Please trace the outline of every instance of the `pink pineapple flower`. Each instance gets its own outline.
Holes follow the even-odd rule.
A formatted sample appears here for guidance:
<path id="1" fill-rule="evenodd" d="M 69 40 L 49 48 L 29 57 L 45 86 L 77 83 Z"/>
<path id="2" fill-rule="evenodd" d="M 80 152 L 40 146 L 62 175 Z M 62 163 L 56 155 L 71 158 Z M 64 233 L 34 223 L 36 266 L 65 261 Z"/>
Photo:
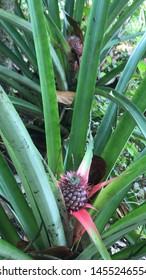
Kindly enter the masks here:
<path id="1" fill-rule="evenodd" d="M 67 211 L 79 221 L 83 227 L 80 228 L 76 234 L 76 240 L 74 240 L 74 244 L 84 232 L 86 230 L 97 247 L 103 257 L 103 258 L 110 259 L 110 257 L 103 243 L 96 227 L 91 217 L 88 212 L 85 208 L 92 208 L 96 210 L 92 205 L 88 203 L 89 198 L 102 188 L 114 180 L 115 179 L 111 179 L 104 182 L 101 182 L 93 186 L 89 185 L 88 182 L 90 168 L 93 154 L 92 150 L 93 146 L 91 138 L 88 147 L 84 157 L 77 171 L 68 171 L 65 175 L 61 175 L 61 180 L 59 181 L 59 185 L 63 194 L 65 203 L 66 205 Z M 103 253 L 100 247 L 102 243 Z"/>

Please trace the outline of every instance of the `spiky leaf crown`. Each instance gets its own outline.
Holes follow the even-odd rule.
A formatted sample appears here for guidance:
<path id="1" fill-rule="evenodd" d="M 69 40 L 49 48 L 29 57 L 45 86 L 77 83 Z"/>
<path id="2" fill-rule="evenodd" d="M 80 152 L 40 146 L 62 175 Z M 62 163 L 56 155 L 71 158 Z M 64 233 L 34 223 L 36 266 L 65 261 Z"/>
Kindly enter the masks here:
<path id="1" fill-rule="evenodd" d="M 82 176 L 78 174 L 75 172 L 69 171 L 71 172 L 67 172 L 66 174 L 61 176 L 60 186 L 63 194 L 67 210 L 70 211 L 77 211 L 84 206 L 87 200 L 87 186 L 86 179 Z"/>

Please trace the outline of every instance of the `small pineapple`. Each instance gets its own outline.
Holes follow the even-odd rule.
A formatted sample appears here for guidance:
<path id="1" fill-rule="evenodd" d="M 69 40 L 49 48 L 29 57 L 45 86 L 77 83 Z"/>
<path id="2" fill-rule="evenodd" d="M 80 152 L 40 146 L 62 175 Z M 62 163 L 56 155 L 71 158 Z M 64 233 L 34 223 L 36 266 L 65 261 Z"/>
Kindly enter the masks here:
<path id="1" fill-rule="evenodd" d="M 71 211 L 77 211 L 85 205 L 87 201 L 87 188 L 88 186 L 84 177 L 78 174 L 76 173 L 78 172 L 69 171 L 71 172 L 67 172 L 67 174 L 61 176 L 61 180 L 59 183 L 61 189 L 63 194 L 67 210 L 70 212 Z"/>

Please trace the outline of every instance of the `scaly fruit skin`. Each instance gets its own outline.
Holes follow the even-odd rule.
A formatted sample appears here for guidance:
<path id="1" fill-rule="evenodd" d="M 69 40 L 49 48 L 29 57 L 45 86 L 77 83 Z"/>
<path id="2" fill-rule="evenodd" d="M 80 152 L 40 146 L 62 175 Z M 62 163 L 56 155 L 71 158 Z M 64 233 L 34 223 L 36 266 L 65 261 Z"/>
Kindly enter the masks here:
<path id="1" fill-rule="evenodd" d="M 61 176 L 61 180 L 59 183 L 61 189 L 63 194 L 67 210 L 70 212 L 71 211 L 77 211 L 81 208 L 84 207 L 87 201 L 87 190 L 88 186 L 85 178 L 76 172 L 69 171 L 71 172 L 67 172 L 64 176 L 62 174 Z"/>

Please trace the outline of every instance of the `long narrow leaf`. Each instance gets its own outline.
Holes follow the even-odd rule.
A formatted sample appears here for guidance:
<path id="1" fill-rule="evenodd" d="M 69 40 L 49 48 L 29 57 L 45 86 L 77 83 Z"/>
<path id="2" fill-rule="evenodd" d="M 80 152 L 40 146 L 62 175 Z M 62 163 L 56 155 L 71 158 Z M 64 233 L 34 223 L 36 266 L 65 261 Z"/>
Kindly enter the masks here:
<path id="1" fill-rule="evenodd" d="M 104 76 L 97 82 L 97 86 L 100 85 L 101 85 L 105 86 L 106 84 L 107 83 L 117 76 L 118 75 L 123 71 L 126 64 L 126 62 L 124 62 L 122 63 L 115 68 L 110 71 L 109 72 L 104 75 L 106 76 Z"/>
<path id="2" fill-rule="evenodd" d="M 37 63 L 35 55 L 33 53 L 20 34 L 13 26 L 6 22 L 2 20 L 0 20 L 0 23 L 10 36 L 21 50 L 26 56 L 30 62 L 33 66 L 36 71 L 37 69 Z"/>
<path id="3" fill-rule="evenodd" d="M 65 11 L 71 16 L 69 17 L 73 17 L 74 5 L 75 0 L 66 0 L 65 3 Z"/>
<path id="4" fill-rule="evenodd" d="M 109 10 L 109 15 L 107 23 L 107 29 L 119 14 L 120 13 L 122 12 L 126 5 L 126 3 L 127 5 L 129 1 L 126 0 L 122 1 L 124 0 L 120 0 L 112 2 Z"/>
<path id="5" fill-rule="evenodd" d="M 138 32 L 128 35 L 121 37 L 118 36 L 118 35 L 106 44 L 106 45 L 101 52 L 100 59 L 101 63 L 103 62 L 110 49 L 114 46 L 115 46 L 121 43 L 122 42 L 126 42 L 124 41 L 130 40 L 134 38 L 144 36 L 142 35 L 146 32 L 144 31 L 142 32 Z"/>
<path id="6" fill-rule="evenodd" d="M 126 234 L 134 229 L 135 229 L 144 224 L 146 224 L 146 214 L 145 216 L 146 208 L 146 204 L 143 204 L 133 211 L 127 214 L 126 216 L 119 220 L 115 223 L 108 229 L 103 233 L 102 237 L 105 241 L 106 238 L 106 244 L 111 245 L 115 242 L 119 240 L 121 238 Z"/>
<path id="7" fill-rule="evenodd" d="M 37 7 L 36 5 L 36 1 L 32 0 L 32 1 L 28 0 L 31 18 L 34 38 L 38 64 L 42 94 L 43 106 L 45 126 L 47 151 L 48 161 L 49 166 L 53 172 L 58 174 L 63 171 L 62 157 L 61 148 L 60 130 L 59 123 L 59 118 L 57 101 L 54 76 L 52 62 L 50 54 L 50 50 L 46 26 L 45 17 L 43 12 L 42 1 L 40 0 L 37 1 Z"/>
<path id="8" fill-rule="evenodd" d="M 59 9 L 58 0 L 47 0 L 47 4 L 49 13 L 50 13 L 53 20 L 55 22 L 59 29 L 61 29 L 61 25 L 59 13 Z"/>
<path id="9" fill-rule="evenodd" d="M 10 69 L 9 69 L 6 67 L 0 65 L 0 74 L 5 75 L 5 76 L 13 79 L 21 85 L 22 85 L 28 88 L 28 89 L 32 89 L 34 92 L 39 93 L 38 97 L 41 93 L 41 89 L 39 85 L 35 82 L 25 76 L 22 75 L 17 73 Z"/>
<path id="10" fill-rule="evenodd" d="M 106 22 L 108 6 L 109 6 L 109 2 L 104 0 L 102 1 L 97 0 L 99 1 L 94 1 L 91 9 L 89 21 L 86 34 L 82 60 L 80 67 L 76 96 L 71 131 L 67 161 L 67 170 L 72 169 L 72 156 L 74 160 L 75 169 L 77 169 L 83 157 L 85 147 L 88 128 L 90 116 L 90 112 L 94 91 L 96 77 L 99 60 L 100 50 L 102 42 L 104 31 L 104 27 Z M 91 73 L 91 68 L 92 70 L 92 76 Z"/>
<path id="11" fill-rule="evenodd" d="M 108 141 L 112 131 L 112 127 L 115 125 L 116 111 L 117 107 L 115 104 L 111 103 L 108 107 L 106 114 L 104 116 L 99 129 L 97 132 L 95 139 L 95 151 L 94 149 L 95 154 L 100 155 L 101 155 Z M 139 61 L 142 57 L 145 51 L 146 45 L 146 33 L 145 33 L 139 42 L 134 51 L 130 57 L 124 69 L 116 87 L 116 90 L 120 92 L 120 93 L 124 93 L 125 90 L 127 85 L 133 74 Z"/>
<path id="12" fill-rule="evenodd" d="M 26 15 L 24 10 L 22 9 L 21 8 L 21 3 L 15 2 L 15 14 L 21 18 L 25 20 L 26 19 Z M 35 52 L 35 51 L 33 39 L 31 35 L 29 34 L 27 34 L 29 33 L 24 31 L 26 30 L 23 30 L 25 38 L 26 38 L 27 43 L 32 51 L 33 51 L 34 54 Z"/>
<path id="13" fill-rule="evenodd" d="M 32 34 L 31 24 L 27 21 L 18 16 L 8 12 L 2 9 L 0 9 L 0 19 L 3 19 L 17 27 L 23 30 L 29 34 Z"/>
<path id="14" fill-rule="evenodd" d="M 104 152 L 102 154 L 103 157 L 107 163 L 108 168 L 105 177 L 106 178 L 111 171 L 115 163 L 124 147 L 128 140 L 135 126 L 135 122 L 130 118 L 129 113 L 125 112 L 124 114 L 119 121 L 119 122 L 108 143 L 105 148 Z M 146 90 L 145 86 L 146 78 L 144 78 L 144 79 L 139 87 L 135 93 L 134 97 L 132 99 L 133 103 L 137 105 L 137 106 L 142 112 L 145 110 L 146 106 Z M 112 150 L 112 157 L 109 158 L 109 154 L 110 156 Z"/>
<path id="15" fill-rule="evenodd" d="M 143 156 L 143 157 L 133 164 L 124 172 L 123 172 L 122 176 L 118 178 L 115 182 L 113 182 L 106 187 L 105 189 L 100 192 L 94 203 L 94 207 L 96 207 L 96 209 L 100 210 L 99 214 L 97 215 L 95 223 L 99 224 L 100 226 L 100 233 L 104 228 L 109 219 L 121 202 L 128 191 L 131 187 L 131 183 L 139 176 L 143 173 L 145 172 L 146 168 L 145 164 L 146 158 L 146 156 Z M 105 207 L 102 206 L 105 205 Z M 104 214 L 102 212 L 103 210 Z"/>
<path id="16" fill-rule="evenodd" d="M 51 44 L 50 45 L 50 51 L 54 67 L 54 70 L 56 79 L 58 86 L 59 89 L 63 91 L 65 91 L 69 88 L 68 87 L 65 74 L 64 70 L 58 57 L 57 54 Z"/>
<path id="17" fill-rule="evenodd" d="M 34 114 L 39 116 L 43 117 L 43 113 L 41 109 L 38 107 L 22 99 L 15 97 L 11 96 L 10 99 L 13 104 L 14 105 L 16 109 L 22 113 L 22 112 Z"/>
<path id="18" fill-rule="evenodd" d="M 28 199 L 36 221 L 38 230 L 37 231 L 37 235 L 40 231 L 40 240 L 35 240 L 35 237 L 33 243 L 36 248 L 44 248 L 49 245 L 48 242 L 48 235 L 46 231 L 46 229 L 42 223 L 42 219 L 41 214 L 38 208 L 37 202 L 36 201 L 32 190 L 30 187 L 29 180 L 28 182 L 27 177 L 25 173 L 24 168 L 21 167 L 24 165 L 20 165 L 20 161 L 15 152 L 13 148 L 12 146 L 11 148 L 11 142 L 9 145 L 9 143 L 2 133 L 1 131 L 1 136 L 4 143 L 12 161 L 15 167 L 17 173 L 23 185 L 26 195 L 27 199 Z M 41 239 L 41 243 L 40 245 L 40 241 Z M 40 230 L 41 228 L 41 232 Z"/>
<path id="19" fill-rule="evenodd" d="M 29 36 L 32 41 L 32 31 L 30 23 L 27 22 L 28 21 L 22 20 L 22 23 L 20 17 L 20 21 L 18 16 L 16 16 L 16 18 L 12 16 L 12 19 L 11 18 L 11 14 L 7 13 L 5 14 L 4 12 L 6 22 L 5 23 L 2 21 L 4 26 L 11 36 L 13 36 L 13 38 L 24 52 L 31 62 L 35 69 L 37 69 L 36 60 L 36 58 L 31 50 L 27 45 L 15 28 L 9 24 L 8 16 L 9 14 L 10 20 L 10 24 L 11 22 L 16 26 L 17 26 L 24 31 L 25 34 L 26 32 L 26 36 Z M 66 78 L 65 80 L 64 70 L 59 66 L 60 62 L 59 62 L 57 57 L 56 56 L 55 51 L 52 47 L 51 54 L 53 59 L 53 63 L 55 66 L 57 70 L 57 73 L 59 73 L 59 79 L 60 79 L 63 86 L 60 87 L 60 90 L 65 90 L 67 89 Z M 70 50 L 68 46 L 68 50 L 70 53 Z M 0 18 L 1 16 L 1 10 L 0 12 Z M 66 50 L 67 48 L 67 42 L 66 44 Z M 22 24 L 24 21 L 24 25 L 22 25 Z M 50 16 L 48 15 L 47 15 L 48 17 Z M 65 42 L 64 45 L 65 47 Z M 26 23 L 25 25 L 25 21 Z M 60 67 L 60 71 L 59 69 Z M 3 19 L 3 16 L 2 17 Z M 28 32 L 28 35 L 27 34 Z"/>
<path id="20" fill-rule="evenodd" d="M 146 31 L 138 43 L 136 47 L 132 53 L 132 54 L 129 59 L 120 78 L 116 87 L 116 91 L 117 90 L 122 93 L 125 89 L 127 87 L 128 83 L 132 76 L 135 70 L 138 63 L 143 56 L 145 52 L 146 44 Z"/>
<path id="21" fill-rule="evenodd" d="M 135 210 L 131 212 L 121 219 L 117 221 L 117 222 L 110 226 L 110 228 L 105 231 L 102 235 L 102 237 L 108 249 L 110 245 L 112 245 L 123 237 L 130 232 L 135 229 L 142 225 L 146 224 L 146 218 L 145 214 L 146 208 L 146 204 L 144 204 L 140 206 Z M 96 259 L 98 256 L 93 248 L 95 255 L 93 259 Z M 130 258 L 130 253 L 129 256 Z M 92 252 L 93 254 L 93 251 Z"/>
<path id="22" fill-rule="evenodd" d="M 4 75 L 0 74 L 0 81 L 3 81 L 13 89 L 16 89 L 19 93 L 22 98 L 30 102 L 40 108 L 40 106 L 38 98 L 37 93 L 33 91 L 28 89 L 25 87 L 20 85 L 13 79 L 9 77 L 6 76 L 8 75 Z M 20 77 L 21 79 L 21 74 Z"/>
<path id="23" fill-rule="evenodd" d="M 64 37 L 61 31 L 57 26 L 53 20 L 51 16 L 51 15 L 46 12 L 45 13 L 46 21 L 47 25 L 47 29 L 49 34 L 50 40 L 51 45 L 52 43 L 53 48 L 56 53 L 59 60 L 59 62 L 62 66 L 63 73 L 67 74 L 67 69 L 68 65 L 67 64 L 67 60 L 68 52 L 71 53 L 71 51 L 67 41 Z M 63 91 L 64 90 L 66 90 L 67 86 L 62 84 Z M 57 78 L 56 72 L 55 71 L 56 80 Z M 61 90 L 61 88 L 58 84 L 58 88 L 60 88 Z M 53 60 L 53 55 L 52 58 Z M 54 61 L 53 62 L 54 64 Z"/>
<path id="24" fill-rule="evenodd" d="M 69 46 L 61 31 L 59 29 L 53 20 L 50 14 L 45 13 L 45 15 L 49 23 L 56 35 L 60 43 L 61 43 L 64 50 L 67 56 L 68 55 L 69 55 L 71 51 Z"/>
<path id="25" fill-rule="evenodd" d="M 0 203 L 0 215 L 1 219 L 0 228 L 0 235 L 1 235 L 3 239 L 7 240 L 7 241 L 16 246 L 17 244 L 20 240 L 20 238 L 16 230 L 15 229 L 15 228 L 11 221 L 8 217 Z"/>
<path id="26" fill-rule="evenodd" d="M 103 46 L 107 45 L 106 44 L 113 36 L 122 25 L 134 12 L 144 1 L 145 0 L 136 0 L 129 6 L 127 5 L 126 9 L 125 9 L 123 14 L 122 12 L 119 18 L 116 22 L 112 27 L 110 31 L 106 34 L 104 39 Z"/>
<path id="27" fill-rule="evenodd" d="M 6 241 L 2 240 L 0 240 L 0 256 L 7 260 L 32 260 L 32 258 L 28 255 L 18 249 L 17 248 Z"/>
<path id="28" fill-rule="evenodd" d="M 28 78 L 33 79 L 33 74 L 29 69 L 25 62 L 24 62 L 15 55 L 3 42 L 0 42 L 0 50 L 5 56 L 10 58 L 20 69 Z"/>
<path id="29" fill-rule="evenodd" d="M 1 168 L 0 173 L 0 190 L 2 190 L 7 200 L 10 201 L 13 208 L 14 214 L 18 220 L 21 225 L 24 232 L 30 241 L 34 240 L 36 235 L 36 232 L 39 232 L 39 228 L 33 214 L 31 209 L 27 203 L 21 191 L 14 178 L 12 173 L 9 168 L 1 153 L 0 154 L 0 164 Z M 39 237 L 34 243 L 37 247 L 37 248 L 42 249 L 43 247 L 43 243 L 42 241 Z M 11 234 L 11 231 L 9 231 L 9 234 Z"/>
<path id="30" fill-rule="evenodd" d="M 85 2 L 85 0 L 80 0 L 82 1 L 76 1 L 75 6 L 74 13 L 73 17 L 75 21 L 76 19 L 76 21 L 80 26 L 82 19 L 83 15 L 83 11 Z"/>
<path id="31" fill-rule="evenodd" d="M 63 228 L 59 213 L 53 193 L 50 185 L 48 179 L 45 169 L 38 152 L 35 147 L 21 120 L 10 101 L 5 93 L 1 87 L 0 96 L 0 105 L 1 109 L 0 114 L 0 129 L 2 133 L 6 139 L 18 160 L 21 169 L 24 174 L 32 194 L 37 204 L 46 228 L 47 233 L 51 235 L 49 237 L 52 244 L 57 245 L 62 245 L 66 244 Z M 13 133 L 10 132 L 13 130 Z"/>
<path id="32" fill-rule="evenodd" d="M 145 257 L 146 253 L 146 241 L 144 240 L 145 241 L 141 241 L 135 244 L 112 255 L 112 260 L 128 260 L 130 257 L 130 260 L 138 260 L 144 257 Z"/>
<path id="33" fill-rule="evenodd" d="M 112 89 L 107 89 L 103 87 L 103 88 L 99 89 L 101 88 L 95 90 L 95 95 L 96 93 L 108 98 L 113 101 L 117 104 L 124 108 L 131 116 L 135 122 L 135 126 L 137 124 L 141 130 L 143 134 L 145 137 L 146 139 L 146 119 L 141 112 L 138 107 L 127 98 L 126 97 L 122 95 L 118 92 Z M 145 104 L 146 106 L 146 103 Z"/>

